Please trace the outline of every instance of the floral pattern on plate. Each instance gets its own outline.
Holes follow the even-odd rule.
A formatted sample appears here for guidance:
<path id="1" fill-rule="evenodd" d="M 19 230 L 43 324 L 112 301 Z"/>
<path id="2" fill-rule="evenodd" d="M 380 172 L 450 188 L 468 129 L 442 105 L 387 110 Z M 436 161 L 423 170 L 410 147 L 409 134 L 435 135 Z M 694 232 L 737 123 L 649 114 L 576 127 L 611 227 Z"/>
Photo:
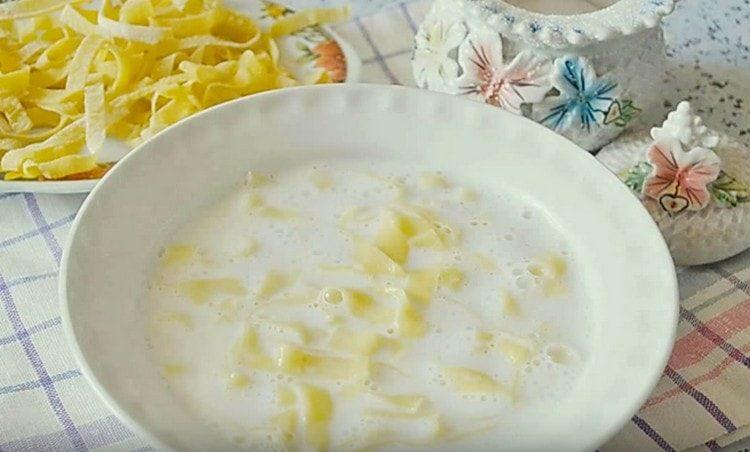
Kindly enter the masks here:
<path id="1" fill-rule="evenodd" d="M 310 83 L 321 81 L 340 83 L 346 81 L 350 73 L 345 53 L 341 46 L 329 30 L 322 26 L 310 26 L 291 34 L 275 38 L 279 49 L 279 63 L 290 72 L 294 78 Z M 236 0 L 226 2 L 229 6 L 247 13 L 258 20 L 260 26 L 265 29 L 272 25 L 275 21 L 296 12 L 283 4 L 265 0 L 251 2 Z"/>

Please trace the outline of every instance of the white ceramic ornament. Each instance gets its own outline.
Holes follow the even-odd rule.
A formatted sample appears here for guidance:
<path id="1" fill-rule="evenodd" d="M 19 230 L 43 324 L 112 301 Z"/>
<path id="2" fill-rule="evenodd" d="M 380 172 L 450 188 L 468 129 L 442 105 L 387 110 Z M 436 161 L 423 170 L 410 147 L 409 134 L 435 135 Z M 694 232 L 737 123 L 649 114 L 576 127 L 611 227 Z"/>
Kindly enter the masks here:
<path id="1" fill-rule="evenodd" d="M 675 0 L 435 0 L 416 35 L 412 62 L 414 78 L 419 87 L 463 96 L 530 117 L 563 135 L 589 151 L 598 150 L 625 130 L 641 111 L 650 111 L 656 108 L 666 65 L 665 46 L 660 23 L 661 18 L 672 11 Z"/>
<path id="2" fill-rule="evenodd" d="M 677 265 L 697 265 L 719 261 L 750 248 L 750 149 L 727 136 L 708 129 L 692 111 L 688 102 L 682 102 L 668 117 L 662 126 L 653 128 L 650 134 L 645 131 L 628 134 L 602 149 L 597 158 L 627 184 L 639 197 L 662 231 Z"/>

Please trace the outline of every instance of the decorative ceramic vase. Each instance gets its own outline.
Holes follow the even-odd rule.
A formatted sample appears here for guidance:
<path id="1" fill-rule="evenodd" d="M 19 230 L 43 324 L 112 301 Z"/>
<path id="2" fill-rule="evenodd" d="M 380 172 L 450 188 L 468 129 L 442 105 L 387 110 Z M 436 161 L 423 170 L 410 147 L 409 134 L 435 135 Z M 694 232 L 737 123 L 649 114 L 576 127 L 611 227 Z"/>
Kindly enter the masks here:
<path id="1" fill-rule="evenodd" d="M 554 130 L 590 151 L 597 150 L 628 128 L 641 111 L 648 110 L 656 105 L 666 63 L 665 46 L 659 19 L 673 10 L 673 0 L 436 0 L 416 34 L 412 62 L 414 77 L 418 86 L 432 90 L 461 95 L 530 117 Z"/>

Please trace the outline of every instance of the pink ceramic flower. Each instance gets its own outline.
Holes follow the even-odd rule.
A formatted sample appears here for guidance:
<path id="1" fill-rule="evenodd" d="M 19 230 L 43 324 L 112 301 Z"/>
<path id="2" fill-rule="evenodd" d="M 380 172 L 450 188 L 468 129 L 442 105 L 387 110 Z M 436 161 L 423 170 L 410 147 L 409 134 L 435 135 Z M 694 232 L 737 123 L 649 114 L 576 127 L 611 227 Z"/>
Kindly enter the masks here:
<path id="1" fill-rule="evenodd" d="M 551 88 L 549 80 L 550 66 L 549 61 L 526 51 L 519 53 L 507 66 L 503 60 L 501 39 L 498 34 L 491 32 L 471 33 L 459 48 L 458 60 L 464 72 L 457 82 L 460 92 L 477 100 L 500 107 L 517 114 L 521 114 L 521 104 L 526 103 L 540 102 Z"/>
<path id="2" fill-rule="evenodd" d="M 681 143 L 676 139 L 664 139 L 655 142 L 648 150 L 648 160 L 653 169 L 645 181 L 643 189 L 644 194 L 658 201 L 663 209 L 672 214 L 686 210 L 699 210 L 706 206 L 710 200 L 710 194 L 707 185 L 716 180 L 720 172 L 720 159 L 712 150 L 700 147 L 696 147 L 687 152 L 683 151 Z"/>

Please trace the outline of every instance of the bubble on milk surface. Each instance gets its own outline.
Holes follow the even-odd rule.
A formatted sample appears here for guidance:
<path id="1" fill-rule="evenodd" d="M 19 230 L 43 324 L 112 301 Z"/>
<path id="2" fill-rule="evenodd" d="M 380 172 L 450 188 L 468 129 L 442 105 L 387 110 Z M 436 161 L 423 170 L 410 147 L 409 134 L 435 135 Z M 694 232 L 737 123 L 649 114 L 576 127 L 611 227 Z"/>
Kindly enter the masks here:
<path id="1" fill-rule="evenodd" d="M 516 277 L 531 277 L 525 270 L 526 264 L 519 251 L 528 245 L 525 243 L 526 231 L 531 225 L 527 220 L 535 222 L 540 221 L 537 217 L 525 218 L 521 215 L 523 207 L 516 207 L 506 210 L 512 214 L 507 222 L 500 220 L 484 221 L 483 217 L 475 215 L 468 206 L 459 208 L 464 217 L 442 218 L 450 206 L 439 203 L 431 203 L 419 198 L 423 205 L 430 205 L 438 213 L 437 218 L 456 231 L 460 241 L 474 247 L 472 234 L 484 233 L 485 222 L 493 227 L 487 229 L 488 240 L 480 247 L 446 251 L 444 264 L 457 267 L 467 273 L 467 280 L 458 293 L 443 287 L 438 289 L 431 303 L 438 305 L 450 306 L 457 301 L 466 306 L 456 309 L 446 307 L 440 315 L 447 318 L 453 314 L 456 318 L 450 320 L 460 324 L 452 327 L 447 326 L 450 322 L 427 320 L 428 330 L 436 340 L 436 349 L 449 353 L 439 356 L 436 367 L 430 373 L 420 372 L 418 378 L 423 378 L 430 391 L 436 391 L 463 400 L 454 386 L 445 380 L 441 370 L 448 366 L 464 366 L 471 368 L 479 362 L 474 359 L 492 356 L 499 361 L 503 360 L 494 343 L 481 348 L 477 346 L 476 329 L 467 328 L 466 321 L 471 323 L 490 318 L 484 310 L 494 307 L 496 315 L 502 310 L 500 295 L 501 288 L 511 290 L 521 303 L 540 303 L 535 299 L 530 300 L 526 290 L 516 286 Z M 264 245 L 261 252 L 257 253 L 244 271 L 248 280 L 248 291 L 252 294 L 262 280 L 261 276 L 252 276 L 270 262 L 274 265 L 280 261 L 287 263 L 292 258 L 279 256 L 279 252 L 298 246 L 306 247 L 307 251 L 299 255 L 300 268 L 304 271 L 306 260 L 313 256 L 314 265 L 352 265 L 351 255 L 340 252 L 349 248 L 345 246 L 330 250 L 325 247 L 325 242 L 331 235 L 323 236 L 331 225 L 340 225 L 338 215 L 347 210 L 340 205 L 336 208 L 324 208 L 320 215 L 309 212 L 304 204 L 314 202 L 319 193 L 324 193 L 327 200 L 336 203 L 349 199 L 372 200 L 372 206 L 386 198 L 395 203 L 425 195 L 414 190 L 404 197 L 394 198 L 391 193 L 381 197 L 378 189 L 359 190 L 351 183 L 348 194 L 344 195 L 337 188 L 323 192 L 313 191 L 310 199 L 305 200 L 301 191 L 287 198 L 292 205 L 286 205 L 277 197 L 263 195 L 272 206 L 298 211 L 305 223 L 294 228 L 304 227 L 308 232 L 304 234 L 293 233 L 291 223 L 276 227 L 280 232 L 270 229 L 274 222 L 265 217 L 256 221 L 265 225 L 247 229 L 249 233 Z M 393 386 L 390 380 L 383 384 L 373 376 L 367 386 L 362 379 L 352 382 L 339 379 L 326 381 L 319 379 L 312 383 L 332 391 L 350 391 L 354 385 L 368 391 L 381 391 L 384 395 L 398 391 L 409 392 L 414 388 Z M 312 298 L 295 305 L 297 310 L 309 307 L 310 318 L 322 313 L 321 307 L 339 315 L 348 313 L 347 304 L 340 302 L 341 306 L 335 307 L 322 297 L 318 298 L 314 294 L 330 283 L 324 283 L 312 288 Z M 531 364 L 517 367 L 516 371 L 521 375 L 533 374 L 529 385 L 537 384 L 537 390 L 544 393 L 548 388 L 536 382 L 543 380 L 537 372 L 563 374 L 554 361 L 541 358 L 535 366 Z M 359 436 L 363 431 L 358 429 L 361 419 L 355 413 L 347 429 L 336 428 L 332 435 L 339 435 L 335 444 L 342 444 L 345 436 L 352 440 L 362 440 Z M 392 329 L 392 323 L 373 326 L 371 330 L 385 337 L 390 341 L 412 341 L 401 336 L 400 328 Z M 468 395 L 466 405 L 495 403 L 508 404 L 505 395 L 484 394 L 480 395 Z M 377 232 L 380 222 L 375 212 L 364 229 L 359 222 L 351 235 L 356 238 L 355 233 L 366 237 Z M 481 272 L 481 282 L 488 287 L 492 284 L 491 290 L 476 296 L 472 285 L 477 278 L 470 272 Z M 489 375 L 504 385 L 513 385 L 508 373 L 482 369 Z M 261 338 L 262 348 L 267 355 L 275 360 L 277 356 L 276 344 L 270 344 L 265 338 Z M 303 345 L 316 352 L 325 352 L 326 337 L 315 339 L 314 345 Z M 377 276 L 373 279 L 383 278 L 380 283 L 402 288 L 405 284 L 397 278 Z M 483 254 L 495 260 L 495 269 L 481 268 L 482 260 L 473 256 Z M 466 347 L 465 355 L 473 358 L 465 360 L 451 347 L 446 344 L 453 342 L 457 350 Z M 499 317 L 499 324 L 486 323 L 491 327 L 506 328 L 507 317 Z M 533 352 L 540 355 L 546 353 L 543 340 Z M 479 314 L 479 320 L 468 314 L 466 309 L 475 309 Z M 346 330 L 362 324 L 358 319 L 352 323 L 346 323 Z M 285 384 L 292 380 L 291 375 L 276 381 Z M 275 448 L 283 446 L 278 436 L 274 436 Z M 420 267 L 407 263 L 403 267 L 408 271 Z M 321 271 L 325 275 L 341 275 L 338 271 Z M 546 250 L 539 247 L 540 252 L 525 257 L 534 258 Z M 454 206 L 459 205 L 455 194 L 450 199 Z M 338 280 L 331 285 L 337 287 L 347 287 Z M 311 383 L 303 376 L 296 381 L 302 383 Z M 515 325 L 523 325 L 525 320 L 514 320 Z M 248 305 L 248 314 L 254 310 L 251 301 Z M 405 181 L 408 188 L 413 188 L 414 182 Z M 380 352 L 378 359 L 388 356 L 386 352 Z M 294 338 L 295 346 L 300 346 L 299 339 Z M 562 249 L 556 241 L 553 249 Z M 214 271 L 210 276 L 223 276 Z M 446 356 L 451 359 L 443 361 L 439 359 Z M 283 176 L 276 181 L 285 183 Z M 343 356 L 336 351 L 332 356 Z M 509 230 L 516 226 L 515 234 Z M 342 242 L 351 240 L 348 235 Z M 305 284 L 315 278 L 307 278 Z M 296 289 L 289 292 L 300 294 Z M 412 356 L 405 355 L 407 362 Z M 320 221 L 319 227 L 314 221 Z M 324 212 L 328 217 L 323 219 Z"/>

